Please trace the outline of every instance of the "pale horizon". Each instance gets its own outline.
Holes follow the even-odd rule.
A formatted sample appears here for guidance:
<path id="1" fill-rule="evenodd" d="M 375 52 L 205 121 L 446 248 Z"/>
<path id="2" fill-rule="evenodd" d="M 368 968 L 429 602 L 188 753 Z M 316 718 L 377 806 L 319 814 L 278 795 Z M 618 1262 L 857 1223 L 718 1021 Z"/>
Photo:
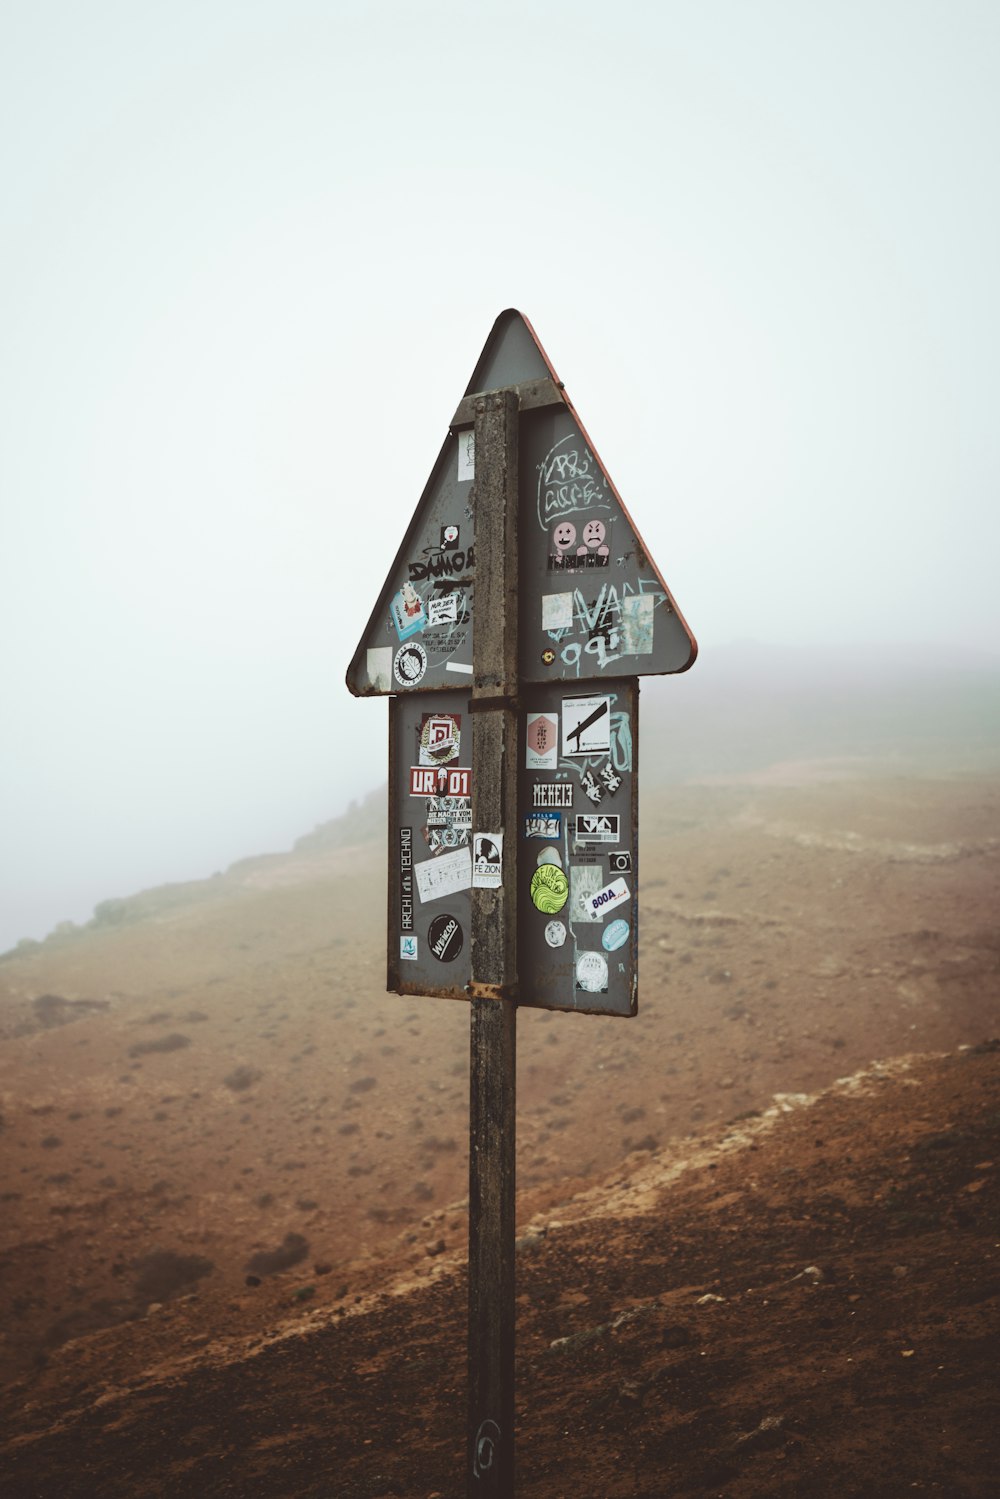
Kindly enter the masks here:
<path id="1" fill-rule="evenodd" d="M 240 858 L 285 847 L 385 779 L 385 710 L 349 698 L 343 676 L 495 316 L 512 304 L 529 317 L 701 647 L 694 674 L 743 641 L 787 652 L 843 651 L 868 665 L 911 653 L 935 673 L 997 662 L 1000 650 L 998 373 L 1000 218 L 988 191 L 1000 129 L 1000 12 L 986 3 L 842 5 L 832 12 L 775 0 L 757 7 L 515 2 L 502 28 L 453 0 L 422 6 L 263 0 L 248 6 L 55 4 L 11 12 L 0 25 L 4 445 L 0 449 L 0 670 L 6 708 L 1 803 L 0 950 L 148 885 L 206 876 Z"/>

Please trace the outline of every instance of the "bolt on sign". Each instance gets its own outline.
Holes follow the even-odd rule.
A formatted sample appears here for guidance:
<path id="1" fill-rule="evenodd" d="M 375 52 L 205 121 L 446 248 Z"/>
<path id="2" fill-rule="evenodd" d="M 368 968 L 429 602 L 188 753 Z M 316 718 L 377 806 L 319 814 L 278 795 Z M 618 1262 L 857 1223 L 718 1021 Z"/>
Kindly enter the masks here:
<path id="1" fill-rule="evenodd" d="M 626 1016 L 636 1013 L 638 974 L 638 676 L 685 671 L 695 660 L 695 641 L 529 322 L 511 309 L 494 324 L 346 676 L 352 694 L 390 696 L 390 846 L 387 987 L 394 992 L 468 998 L 470 981 L 471 890 L 500 882 L 503 860 L 517 857 L 518 1004 Z M 514 387 L 518 395 L 517 640 L 518 773 L 516 825 L 504 830 L 472 827 L 472 700 L 476 614 L 476 459 L 474 435 L 475 393 Z"/>

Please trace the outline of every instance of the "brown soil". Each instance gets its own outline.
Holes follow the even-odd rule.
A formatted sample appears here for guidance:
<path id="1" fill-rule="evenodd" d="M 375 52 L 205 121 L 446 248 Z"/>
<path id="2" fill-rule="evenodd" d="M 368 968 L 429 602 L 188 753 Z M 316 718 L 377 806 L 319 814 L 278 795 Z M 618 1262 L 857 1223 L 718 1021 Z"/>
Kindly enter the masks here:
<path id="1" fill-rule="evenodd" d="M 640 1016 L 631 1022 L 522 1011 L 519 1020 L 518 1492 L 545 1496 L 895 1494 L 920 1486 L 955 1495 L 994 1493 L 996 1348 L 990 1341 L 997 1291 L 998 1053 L 975 1045 L 1000 1031 L 1000 784 L 988 778 L 870 780 L 863 767 L 810 767 L 644 796 L 642 811 Z M 0 1452 L 4 1494 L 462 1494 L 468 1016 L 464 1005 L 383 993 L 384 873 L 380 844 L 250 862 L 217 881 L 150 902 L 142 920 L 53 941 L 0 965 L 3 1333 L 7 1442 Z M 872 1059 L 945 1054 L 871 1068 Z"/>

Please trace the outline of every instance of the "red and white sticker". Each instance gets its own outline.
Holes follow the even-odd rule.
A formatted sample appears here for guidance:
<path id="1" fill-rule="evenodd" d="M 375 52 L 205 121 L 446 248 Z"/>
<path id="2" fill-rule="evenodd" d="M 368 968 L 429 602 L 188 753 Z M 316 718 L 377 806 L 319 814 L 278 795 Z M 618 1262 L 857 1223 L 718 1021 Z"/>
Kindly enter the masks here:
<path id="1" fill-rule="evenodd" d="M 461 735 L 460 729 L 461 716 L 448 714 L 422 715 L 418 756 L 420 766 L 443 766 L 459 758 Z"/>
<path id="2" fill-rule="evenodd" d="M 432 767 L 417 766 L 410 768 L 410 785 L 409 790 L 411 796 L 434 796 L 467 797 L 471 795 L 471 769 L 440 766 Z"/>

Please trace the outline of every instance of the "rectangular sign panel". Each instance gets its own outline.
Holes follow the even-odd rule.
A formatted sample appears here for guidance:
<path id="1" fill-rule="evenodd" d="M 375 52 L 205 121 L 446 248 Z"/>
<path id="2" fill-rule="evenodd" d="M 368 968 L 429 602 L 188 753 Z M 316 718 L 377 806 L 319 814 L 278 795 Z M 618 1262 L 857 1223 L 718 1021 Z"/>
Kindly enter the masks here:
<path id="1" fill-rule="evenodd" d="M 517 842 L 519 1003 L 531 1007 L 629 1016 L 637 1009 L 637 792 L 638 684 L 633 678 L 602 681 L 599 693 L 586 694 L 577 683 L 554 683 L 529 689 L 520 719 L 518 814 L 515 827 L 498 832 L 473 831 L 471 817 L 472 714 L 467 700 L 447 692 L 401 695 L 390 700 L 390 824 L 388 988 L 397 992 L 466 999 L 470 977 L 471 892 L 475 885 L 496 886 L 507 850 Z"/>
<path id="2" fill-rule="evenodd" d="M 589 695 L 577 681 L 525 688 L 519 779 L 520 827 L 518 929 L 521 1006 L 629 1016 L 637 1011 L 637 794 L 638 682 L 633 679 L 608 679 Z M 545 719 L 549 742 L 555 734 L 560 752 L 556 763 L 532 769 L 536 749 L 529 738 L 533 725 Z"/>
<path id="3" fill-rule="evenodd" d="M 473 877 L 470 758 L 473 720 L 466 700 L 448 692 L 423 692 L 390 698 L 388 941 L 387 988 L 398 993 L 440 995 L 465 999 L 471 971 L 469 937 Z"/>

